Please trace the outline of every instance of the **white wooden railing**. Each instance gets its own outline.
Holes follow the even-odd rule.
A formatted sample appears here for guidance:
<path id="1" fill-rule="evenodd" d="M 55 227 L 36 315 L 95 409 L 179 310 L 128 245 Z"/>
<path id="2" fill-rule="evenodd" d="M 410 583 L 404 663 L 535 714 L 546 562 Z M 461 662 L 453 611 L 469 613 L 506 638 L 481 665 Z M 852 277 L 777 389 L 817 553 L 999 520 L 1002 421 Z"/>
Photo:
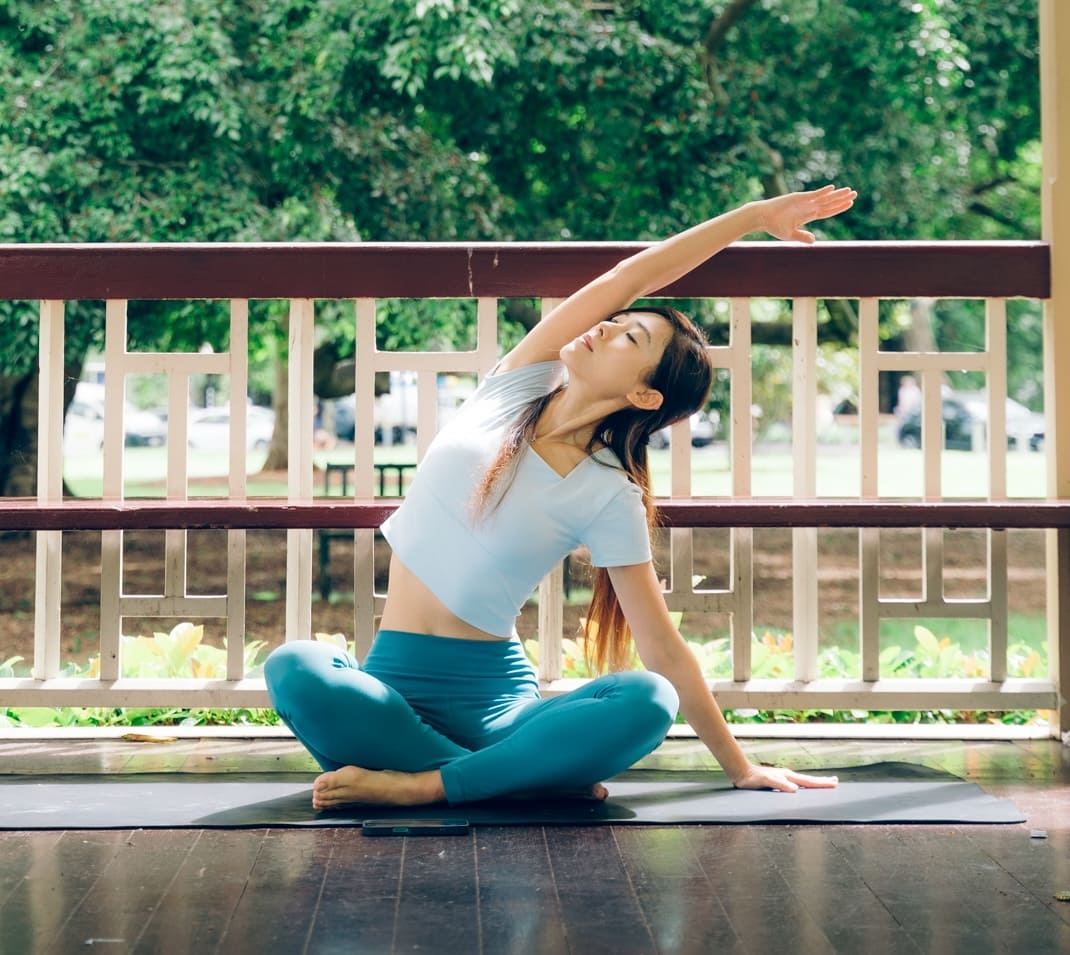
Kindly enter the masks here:
<path id="1" fill-rule="evenodd" d="M 62 499 L 64 300 L 106 297 L 104 499 L 123 499 L 123 397 L 126 376 L 149 373 L 167 377 L 169 425 L 164 494 L 178 505 L 189 498 L 189 459 L 185 435 L 190 376 L 229 375 L 232 396 L 246 393 L 248 370 L 248 299 L 285 296 L 289 302 L 289 499 L 305 502 L 314 496 L 312 359 L 318 298 L 355 300 L 356 408 L 353 499 L 374 497 L 373 401 L 375 371 L 414 371 L 418 395 L 417 454 L 422 456 L 437 428 L 437 378 L 444 373 L 486 374 L 499 355 L 497 316 L 501 297 L 539 296 L 544 312 L 572 287 L 639 246 L 357 246 L 7 247 L 0 250 L 1 296 L 40 299 L 39 505 Z M 1007 499 L 1007 298 L 1047 296 L 1048 250 L 1042 243 L 886 244 L 841 243 L 810 249 L 755 243 L 735 247 L 666 291 L 674 296 L 728 298 L 731 318 L 731 341 L 711 348 L 713 361 L 731 375 L 731 496 L 753 497 L 751 319 L 753 297 L 789 297 L 793 302 L 792 489 L 796 499 L 818 498 L 817 367 L 818 303 L 821 298 L 851 298 L 858 309 L 859 414 L 858 497 L 867 500 L 882 496 L 877 382 L 885 371 L 912 371 L 922 383 L 924 433 L 941 433 L 941 378 L 946 371 L 973 370 L 986 375 L 988 402 L 987 501 Z M 751 650 L 754 619 L 754 533 L 746 527 L 730 531 L 731 576 L 724 590 L 693 589 L 693 531 L 675 526 L 668 533 L 670 608 L 726 615 L 732 626 L 732 680 L 712 685 L 724 706 L 788 709 L 1058 709 L 1057 660 L 1068 639 L 1050 628 L 1052 674 L 1041 679 L 1008 679 L 1008 568 L 1006 530 L 987 529 L 987 596 L 968 600 L 943 597 L 944 530 L 927 527 L 923 533 L 924 594 L 916 599 L 881 597 L 880 528 L 859 529 L 859 620 L 861 672 L 848 680 L 820 680 L 817 673 L 819 624 L 818 531 L 808 526 L 792 530 L 794 679 L 752 680 Z M 228 571 L 215 596 L 192 595 L 186 590 L 187 536 L 183 529 L 168 530 L 158 592 L 146 596 L 122 592 L 124 530 L 102 531 L 99 677 L 95 679 L 61 679 L 63 531 L 38 530 L 32 678 L 0 680 L 0 705 L 265 706 L 263 683 L 244 674 L 246 530 L 228 529 Z M 987 622 L 991 669 L 986 679 L 907 680 L 881 677 L 879 663 L 881 619 L 976 618 Z M 122 620 L 132 616 L 224 619 L 229 650 L 226 680 L 149 681 L 122 677 Z M 915 296 L 984 298 L 988 336 L 983 351 L 916 353 L 882 351 L 878 335 L 879 300 Z M 141 353 L 127 350 L 127 300 L 135 298 L 229 298 L 230 347 L 223 353 Z M 468 352 L 379 352 L 375 342 L 377 299 L 396 296 L 471 297 L 477 302 L 476 346 Z M 307 639 L 313 630 L 313 529 L 295 528 L 288 530 L 284 639 Z M 368 650 L 383 600 L 374 584 L 375 531 L 354 530 L 354 636 L 359 656 Z M 560 569 L 541 584 L 539 599 L 540 674 L 549 693 L 571 685 L 561 679 L 562 579 Z M 244 404 L 233 400 L 228 478 L 231 499 L 247 496 Z M 692 453 L 685 422 L 673 431 L 669 496 L 692 496 Z M 943 500 L 941 442 L 927 439 L 921 452 L 921 498 Z"/>

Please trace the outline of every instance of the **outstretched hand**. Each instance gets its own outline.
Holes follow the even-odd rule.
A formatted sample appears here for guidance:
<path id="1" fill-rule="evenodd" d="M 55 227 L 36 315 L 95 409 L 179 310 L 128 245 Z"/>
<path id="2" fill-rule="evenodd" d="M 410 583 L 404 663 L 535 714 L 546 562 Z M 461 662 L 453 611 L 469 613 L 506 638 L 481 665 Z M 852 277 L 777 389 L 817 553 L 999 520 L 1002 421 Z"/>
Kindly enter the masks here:
<path id="1" fill-rule="evenodd" d="M 739 789 L 769 789 L 793 793 L 802 788 L 835 788 L 838 783 L 838 776 L 813 776 L 795 772 L 788 769 L 751 764 L 747 773 L 739 779 L 734 781 L 734 786 Z"/>
<path id="2" fill-rule="evenodd" d="M 760 202 L 762 229 L 778 239 L 800 241 L 808 244 L 815 242 L 815 236 L 803 228 L 807 223 L 832 217 L 850 209 L 857 194 L 853 189 L 828 185 L 820 189 L 807 192 L 790 193 Z"/>

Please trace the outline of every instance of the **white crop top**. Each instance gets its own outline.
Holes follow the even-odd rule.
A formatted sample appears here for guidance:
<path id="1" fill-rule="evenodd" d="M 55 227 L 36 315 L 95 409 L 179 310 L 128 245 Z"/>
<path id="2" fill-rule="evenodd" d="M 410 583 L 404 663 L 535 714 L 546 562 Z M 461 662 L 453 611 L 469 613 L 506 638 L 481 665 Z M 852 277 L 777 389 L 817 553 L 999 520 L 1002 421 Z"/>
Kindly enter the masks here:
<path id="1" fill-rule="evenodd" d="M 646 563 L 652 557 L 641 491 L 625 473 L 612 451 L 602 448 L 562 477 L 529 446 L 522 451 L 516 464 L 516 474 L 496 509 L 474 522 L 471 503 L 478 483 L 496 455 L 506 431 L 527 403 L 551 391 L 561 381 L 563 365 L 555 360 L 488 376 L 431 444 L 399 509 L 382 525 L 382 532 L 398 557 L 460 620 L 503 639 L 515 636 L 515 618 L 540 580 L 570 551 L 580 545 L 588 547 L 594 566 L 609 567 Z"/>

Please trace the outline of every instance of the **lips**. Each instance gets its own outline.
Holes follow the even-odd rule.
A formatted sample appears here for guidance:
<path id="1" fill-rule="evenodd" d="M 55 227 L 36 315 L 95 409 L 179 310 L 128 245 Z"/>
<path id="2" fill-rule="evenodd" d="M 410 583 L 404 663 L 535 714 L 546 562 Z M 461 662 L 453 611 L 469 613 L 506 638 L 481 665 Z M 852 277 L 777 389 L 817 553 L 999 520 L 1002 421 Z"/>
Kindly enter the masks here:
<path id="1" fill-rule="evenodd" d="M 589 334 L 585 334 L 580 337 L 581 341 L 588 350 L 593 352 L 593 348 L 591 342 Z"/>

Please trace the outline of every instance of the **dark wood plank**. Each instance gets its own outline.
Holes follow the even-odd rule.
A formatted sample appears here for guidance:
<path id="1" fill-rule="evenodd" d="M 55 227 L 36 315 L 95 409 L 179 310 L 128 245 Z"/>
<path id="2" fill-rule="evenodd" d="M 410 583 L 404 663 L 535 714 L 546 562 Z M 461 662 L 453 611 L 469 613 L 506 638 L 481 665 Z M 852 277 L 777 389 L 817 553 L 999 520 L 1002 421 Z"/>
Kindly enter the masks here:
<path id="1" fill-rule="evenodd" d="M 755 835 L 765 854 L 790 891 L 795 902 L 821 930 L 835 952 L 863 952 L 868 950 L 887 955 L 895 953 L 919 953 L 919 946 L 901 927 L 865 882 L 860 882 L 850 868 L 841 863 L 829 841 L 830 827 L 789 827 L 768 826 L 755 828 Z"/>
<path id="2" fill-rule="evenodd" d="M 924 827 L 924 831 L 912 838 L 899 827 L 866 826 L 833 831 L 828 837 L 844 862 L 873 891 L 922 951 L 973 951 L 1023 953 L 1070 951 L 1070 927 L 988 855 L 980 851 L 961 826 Z"/>
<path id="3" fill-rule="evenodd" d="M 394 937 L 394 951 L 476 952 L 480 949 L 479 919 L 477 900 L 474 833 L 463 836 L 403 837 L 402 867 Z"/>
<path id="4" fill-rule="evenodd" d="M 49 898 L 42 899 L 42 872 L 47 879 L 57 847 L 64 834 L 60 832 L 0 832 L 0 953 L 9 950 L 13 952 L 31 952 L 44 945 L 48 938 L 48 930 L 55 927 L 55 913 L 42 912 L 44 919 L 34 919 L 34 911 L 47 910 Z"/>
<path id="5" fill-rule="evenodd" d="M 484 951 L 488 953 L 524 952 L 533 955 L 553 955 L 569 951 L 560 902 L 555 884 L 544 830 L 536 827 L 481 828 L 476 831 L 476 857 L 481 935 Z"/>
<path id="6" fill-rule="evenodd" d="M 223 935 L 248 882 L 264 837 L 263 831 L 227 830 L 201 830 L 188 833 L 194 840 L 184 857 L 159 852 L 160 867 L 174 865 L 173 880 L 149 919 L 132 951 L 149 955 L 165 951 L 186 952 L 212 951 Z"/>
<path id="7" fill-rule="evenodd" d="M 565 296 L 649 243 L 476 243 L 316 243 L 0 244 L 0 297 L 11 299 L 100 299 L 285 298 Z M 736 243 L 658 293 L 686 298 L 760 295 L 767 297 L 1048 297 L 1050 293 L 1050 245 L 1041 241 L 825 242 L 812 246 L 767 241 Z"/>
<path id="8" fill-rule="evenodd" d="M 1047 784 L 1059 783 L 1070 786 L 1070 745 L 1059 745 L 1058 741 L 1047 739 L 1042 740 L 1023 740 L 1014 742 L 1015 749 L 1024 752 L 1023 760 L 1028 758 L 1030 769 L 1028 777 L 1030 781 Z"/>
<path id="9" fill-rule="evenodd" d="M 1070 889 L 1070 751 L 1053 740 L 1011 743 L 805 742 L 806 752 L 818 766 L 899 758 L 953 770 L 998 794 L 1011 794 L 1031 818 L 1024 826 L 709 827 L 477 828 L 471 839 L 364 839 L 357 830 L 0 832 L 0 953 L 80 951 L 87 939 L 124 938 L 120 951 L 186 951 L 403 952 L 419 944 L 424 951 L 669 953 L 798 951 L 881 952 L 958 951 L 1044 953 L 1070 950 L 1070 904 L 1054 901 L 1054 892 Z M 40 743 L 42 759 L 85 761 L 96 743 L 85 741 L 77 745 Z M 755 743 L 763 759 L 787 743 Z M 1030 839 L 1030 828 L 1045 828 L 1047 839 Z"/>
<path id="10" fill-rule="evenodd" d="M 128 833 L 115 844 L 115 850 L 79 902 L 69 910 L 69 915 L 48 950 L 62 953 L 105 945 L 113 951 L 128 950 L 133 947 L 172 881 L 175 873 L 197 838 L 197 832 L 188 830 L 136 830 Z M 85 839 L 88 833 L 70 834 Z"/>
<path id="11" fill-rule="evenodd" d="M 335 839 L 333 829 L 315 828 L 306 830 L 269 830 L 264 834 L 259 853 L 239 901 L 221 939 L 220 950 L 239 952 L 300 952 L 304 950 L 314 921 Z"/>
<path id="12" fill-rule="evenodd" d="M 90 832 L 63 832 L 57 841 L 51 833 L 38 840 L 36 833 L 28 836 L 32 843 L 30 868 L 8 895 L 0 912 L 1 939 L 11 952 L 46 952 L 68 920 L 91 892 L 99 876 L 109 865 L 129 833 L 117 831 L 94 831 Z"/>
<path id="13" fill-rule="evenodd" d="M 774 952 L 789 944 L 796 952 L 821 953 L 835 951 L 821 925 L 811 916 L 785 879 L 778 866 L 775 855 L 768 852 L 758 826 L 711 827 L 701 826 L 691 831 L 691 843 L 713 892 L 717 895 L 735 932 L 748 952 Z M 789 830 L 780 827 L 779 832 L 782 836 Z"/>
<path id="14" fill-rule="evenodd" d="M 1003 780 L 1019 780 L 1032 774 L 1044 774 L 1044 769 L 1040 761 L 1026 751 L 1019 750 L 1012 743 L 1000 741 L 978 741 L 967 743 L 951 740 L 927 745 L 923 751 L 917 751 L 909 757 L 909 761 L 940 769 L 965 779 L 979 783 Z"/>
<path id="15" fill-rule="evenodd" d="M 1046 829 L 1044 838 L 1034 838 L 1016 828 L 1009 830 L 1003 827 L 972 827 L 963 833 L 976 847 L 1007 873 L 1057 918 L 1070 926 L 1070 903 L 1057 901 L 1054 897 L 1057 892 L 1070 892 L 1070 833 L 1065 829 Z M 1062 802 L 1063 821 L 1070 812 L 1070 797 Z"/>
<path id="16" fill-rule="evenodd" d="M 25 880 L 30 878 L 36 865 L 54 851 L 56 845 L 62 837 L 62 832 L 29 833 L 14 831 L 0 831 L 0 906 L 0 925 L 4 925 L 5 913 L 5 904 L 8 898 L 22 886 Z"/>
<path id="17" fill-rule="evenodd" d="M 572 952 L 612 952 L 622 955 L 656 952 L 657 947 L 611 830 L 607 827 L 546 827 L 547 846 L 561 908 L 565 932 Z"/>
<path id="18" fill-rule="evenodd" d="M 399 838 L 364 838 L 358 828 L 334 829 L 334 845 L 309 940 L 308 951 L 321 955 L 332 952 L 371 955 L 394 952 L 394 937 L 402 866 L 403 840 Z"/>
<path id="19" fill-rule="evenodd" d="M 618 827 L 613 831 L 627 871 L 659 952 L 668 953 L 707 952 L 730 953 L 748 951 L 737 934 L 718 895 L 707 878 L 696 848 L 701 844 L 703 833 L 695 827 Z"/>

